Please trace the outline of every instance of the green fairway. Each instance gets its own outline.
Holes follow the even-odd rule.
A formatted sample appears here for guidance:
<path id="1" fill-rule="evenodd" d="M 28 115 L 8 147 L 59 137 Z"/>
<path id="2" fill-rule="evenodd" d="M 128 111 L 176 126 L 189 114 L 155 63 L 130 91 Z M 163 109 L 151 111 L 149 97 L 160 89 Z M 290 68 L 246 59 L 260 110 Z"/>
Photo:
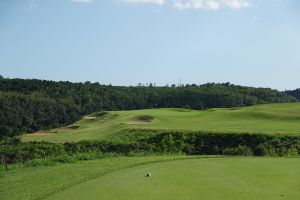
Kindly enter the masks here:
<path id="1" fill-rule="evenodd" d="M 272 104 L 258 105 L 249 107 L 221 109 L 211 109 L 203 111 L 180 109 L 154 109 L 127 111 L 112 111 L 105 115 L 94 118 L 84 118 L 75 124 L 78 127 L 68 128 L 59 128 L 51 131 L 34 134 L 29 134 L 22 137 L 23 141 L 31 141 L 33 140 L 40 141 L 44 140 L 52 142 L 78 141 L 83 140 L 103 139 L 108 136 L 128 133 L 128 130 L 133 128 L 138 129 L 154 129 L 208 131 L 224 133 L 224 132 L 280 134 L 300 134 L 300 103 L 290 103 L 288 104 Z M 153 117 L 153 120 L 145 121 L 138 119 L 139 116 L 146 116 L 144 115 Z"/>
<path id="2" fill-rule="evenodd" d="M 156 162 L 160 162 L 177 159 L 186 159 L 191 158 L 186 156 L 148 156 L 146 157 L 123 157 L 109 158 L 97 160 L 76 162 L 77 163 L 59 164 L 53 166 L 23 167 L 17 167 L 6 172 L 4 172 L 2 166 L 0 169 L 0 200 L 31 200 L 42 199 L 50 195 L 71 187 L 82 182 L 84 182 L 112 172 L 126 168 Z"/>
<path id="3" fill-rule="evenodd" d="M 255 200 L 259 199 L 270 200 L 283 199 L 298 200 L 300 195 L 300 158 L 268 158 L 246 157 L 211 157 L 177 156 L 151 156 L 147 157 L 123 157 L 111 158 L 50 166 L 29 167 L 12 169 L 0 177 L 0 200 L 29 200 L 40 199 L 57 200 L 80 199 L 127 200 L 178 199 L 196 199 L 237 200 L 243 199 L 248 200 Z M 145 177 L 146 173 L 151 173 L 151 177 Z"/>
<path id="4" fill-rule="evenodd" d="M 300 196 L 300 159 L 270 158 L 209 158 L 207 159 L 201 159 L 183 160 L 164 162 L 139 166 L 118 171 L 77 185 L 68 189 L 49 196 L 47 200 L 62 200 L 69 199 L 76 200 L 87 199 L 92 200 L 96 199 L 111 200 L 141 200 L 168 199 L 172 200 L 193 199 L 238 200 L 242 199 L 247 200 L 255 200 L 259 199 L 270 200 L 283 199 L 298 200 Z M 151 177 L 144 177 L 149 172 L 151 173 Z"/>

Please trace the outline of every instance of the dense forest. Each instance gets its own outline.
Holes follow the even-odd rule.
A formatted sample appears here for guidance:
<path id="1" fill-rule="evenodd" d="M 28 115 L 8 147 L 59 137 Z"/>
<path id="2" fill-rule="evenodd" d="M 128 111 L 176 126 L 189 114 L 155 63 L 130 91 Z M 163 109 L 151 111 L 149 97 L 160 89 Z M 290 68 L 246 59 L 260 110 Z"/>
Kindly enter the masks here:
<path id="1" fill-rule="evenodd" d="M 108 110 L 123 110 L 153 108 L 172 107 L 196 109 L 204 109 L 216 107 L 228 107 L 247 106 L 266 103 L 291 102 L 297 101 L 297 98 L 291 96 L 287 93 L 281 92 L 267 88 L 259 88 L 247 87 L 225 83 L 220 84 L 210 83 L 199 85 L 194 84 L 188 85 L 155 86 L 152 84 L 145 86 L 141 85 L 137 86 L 114 86 L 88 82 L 82 83 L 60 82 L 41 80 L 11 79 L 0 77 L 0 136 L 13 136 L 44 129 L 49 129 L 60 126 L 70 124 L 81 118 L 83 115 L 97 111 Z"/>
<path id="2" fill-rule="evenodd" d="M 300 88 L 293 90 L 289 90 L 285 91 L 285 93 L 296 98 L 296 99 L 300 100 Z"/>

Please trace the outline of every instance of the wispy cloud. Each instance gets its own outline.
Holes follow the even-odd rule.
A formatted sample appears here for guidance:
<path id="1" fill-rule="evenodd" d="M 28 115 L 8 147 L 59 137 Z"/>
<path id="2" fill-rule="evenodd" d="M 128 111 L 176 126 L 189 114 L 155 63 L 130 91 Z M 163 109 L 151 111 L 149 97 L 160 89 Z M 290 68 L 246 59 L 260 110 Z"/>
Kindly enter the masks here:
<path id="1" fill-rule="evenodd" d="M 174 0 L 173 6 L 175 9 L 182 10 L 192 9 L 199 10 L 211 10 L 215 11 L 219 10 L 224 7 L 230 8 L 231 9 L 238 10 L 242 8 L 245 8 L 250 6 L 250 4 L 249 0 Z"/>
<path id="2" fill-rule="evenodd" d="M 224 5 L 232 9 L 238 9 L 236 10 L 243 8 L 250 7 L 251 5 L 249 1 L 250 0 L 222 0 L 224 1 Z"/>
<path id="3" fill-rule="evenodd" d="M 124 2 L 135 4 L 151 4 L 164 5 L 165 1 L 166 0 L 121 0 Z"/>
<path id="4" fill-rule="evenodd" d="M 250 5 L 250 1 L 252 0 L 120 0 L 127 3 L 136 4 L 156 4 L 161 6 L 166 4 L 167 5 L 172 5 L 173 8 L 179 10 L 186 10 L 190 9 L 199 10 L 211 10 L 216 11 L 221 9 L 222 8 L 226 7 L 235 10 L 237 10 L 251 6 Z"/>
<path id="5" fill-rule="evenodd" d="M 70 2 L 79 3 L 92 3 L 96 0 L 69 0 Z"/>

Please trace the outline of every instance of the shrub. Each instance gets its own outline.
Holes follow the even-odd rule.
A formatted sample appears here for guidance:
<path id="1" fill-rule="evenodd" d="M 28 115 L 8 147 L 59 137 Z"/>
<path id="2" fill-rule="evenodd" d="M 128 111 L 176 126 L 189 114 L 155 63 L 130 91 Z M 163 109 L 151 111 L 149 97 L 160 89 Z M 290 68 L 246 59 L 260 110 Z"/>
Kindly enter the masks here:
<path id="1" fill-rule="evenodd" d="M 281 155 L 284 156 L 293 157 L 294 156 L 298 156 L 298 151 L 296 147 L 293 146 L 285 150 L 283 154 Z"/>
<path id="2" fill-rule="evenodd" d="M 248 156 L 253 156 L 253 152 L 252 151 L 249 147 L 245 146 L 238 145 L 237 147 L 227 148 L 226 148 L 222 151 L 224 155 L 233 155 Z"/>
<path id="3" fill-rule="evenodd" d="M 273 146 L 267 143 L 263 143 L 265 144 L 259 144 L 255 149 L 254 155 L 259 156 L 275 156 L 277 155 L 276 151 Z"/>
<path id="4" fill-rule="evenodd" d="M 34 142 L 20 143 L 20 141 L 12 139 L 8 139 L 4 142 L 0 142 L 0 153 L 1 157 L 5 158 L 5 162 L 14 163 L 26 162 L 35 159 L 42 159 L 48 157 L 55 157 L 56 162 L 73 162 L 73 159 L 78 160 L 86 160 L 99 158 L 104 154 L 110 153 L 114 154 L 131 155 L 152 153 L 157 154 L 177 154 L 200 155 L 211 155 L 222 154 L 226 155 L 261 156 L 294 156 L 299 155 L 300 147 L 300 136 L 294 136 L 267 135 L 259 134 L 232 134 L 228 133 L 224 134 L 218 133 L 214 133 L 166 131 L 162 132 L 142 130 L 139 134 L 138 130 L 134 130 L 129 135 L 115 136 L 105 140 L 97 141 L 83 141 L 75 143 L 70 143 L 58 144 L 42 142 Z"/>

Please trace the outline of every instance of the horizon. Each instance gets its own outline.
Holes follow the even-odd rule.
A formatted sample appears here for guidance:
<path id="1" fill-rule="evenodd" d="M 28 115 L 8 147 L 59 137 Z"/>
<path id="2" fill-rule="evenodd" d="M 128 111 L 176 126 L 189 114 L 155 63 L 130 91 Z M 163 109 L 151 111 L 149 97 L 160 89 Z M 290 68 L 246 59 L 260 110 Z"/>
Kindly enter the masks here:
<path id="1" fill-rule="evenodd" d="M 107 84 L 95 81 L 96 82 L 86 81 L 78 81 L 58 80 L 44 79 L 34 78 L 30 78 L 10 77 L 6 77 L 0 74 L 4 79 L 8 79 L 12 80 L 14 79 L 33 80 L 47 81 L 60 82 L 68 82 L 76 84 L 76 83 L 80 83 L 85 84 L 86 82 L 90 82 L 92 84 L 98 84 L 104 86 L 123 87 L 172 87 L 173 84 L 176 87 L 184 87 L 187 85 L 193 85 L 200 86 L 208 84 L 225 84 L 229 83 L 230 85 L 254 88 L 262 88 L 276 90 L 280 92 L 291 91 L 298 89 L 300 89 L 300 87 L 288 90 L 280 90 L 275 88 L 260 86 L 242 85 L 230 82 L 215 82 L 195 83 L 188 83 L 190 84 L 182 83 L 180 85 L 180 82 L 167 84 L 163 85 L 156 84 L 155 82 L 142 83 L 138 83 L 134 85 L 121 85 Z"/>
<path id="2" fill-rule="evenodd" d="M 20 0 L 16 1 L 0 2 L 0 65 L 1 75 L 8 78 L 36 79 L 45 80 L 79 82 L 96 82 L 107 85 L 126 86 L 150 83 L 154 83 L 160 86 L 182 83 L 187 84 L 224 83 L 228 82 L 238 85 L 276 89 L 280 91 L 289 90 L 300 88 L 300 80 L 298 76 L 300 72 L 300 27 L 299 23 L 300 15 L 300 2 L 295 0 L 156 0 Z"/>

